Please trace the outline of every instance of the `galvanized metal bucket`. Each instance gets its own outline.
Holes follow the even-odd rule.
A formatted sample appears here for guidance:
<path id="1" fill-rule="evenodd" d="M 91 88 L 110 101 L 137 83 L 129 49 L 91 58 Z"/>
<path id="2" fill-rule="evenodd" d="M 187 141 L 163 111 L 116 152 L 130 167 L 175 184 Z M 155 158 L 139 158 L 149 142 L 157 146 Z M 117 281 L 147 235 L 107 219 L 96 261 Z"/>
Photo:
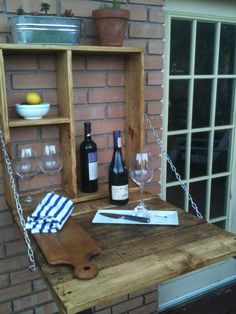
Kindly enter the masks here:
<path id="1" fill-rule="evenodd" d="M 23 15 L 19 16 L 10 17 L 9 19 L 11 27 L 12 37 L 13 43 L 26 44 L 57 44 L 80 45 L 80 40 L 82 27 L 82 23 L 81 19 L 68 17 L 42 16 L 38 16 Z"/>

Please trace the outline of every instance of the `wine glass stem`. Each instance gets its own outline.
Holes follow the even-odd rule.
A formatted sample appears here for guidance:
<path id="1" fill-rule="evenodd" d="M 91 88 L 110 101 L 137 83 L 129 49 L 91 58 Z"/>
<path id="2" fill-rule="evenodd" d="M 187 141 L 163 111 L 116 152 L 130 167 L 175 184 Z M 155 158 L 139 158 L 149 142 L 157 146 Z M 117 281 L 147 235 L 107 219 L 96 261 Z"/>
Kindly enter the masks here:
<path id="1" fill-rule="evenodd" d="M 144 185 L 142 182 L 140 185 L 140 204 L 139 202 L 140 207 L 143 207 L 144 205 L 143 199 Z"/>

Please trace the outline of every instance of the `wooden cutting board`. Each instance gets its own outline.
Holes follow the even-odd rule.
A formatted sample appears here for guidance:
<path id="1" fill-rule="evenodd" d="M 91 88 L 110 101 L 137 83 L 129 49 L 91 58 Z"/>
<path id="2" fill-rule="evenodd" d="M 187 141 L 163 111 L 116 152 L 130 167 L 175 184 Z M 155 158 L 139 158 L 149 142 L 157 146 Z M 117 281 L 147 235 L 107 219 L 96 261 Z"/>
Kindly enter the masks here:
<path id="1" fill-rule="evenodd" d="M 74 266 L 74 273 L 77 278 L 84 279 L 90 279 L 95 277 L 99 273 L 99 268 L 94 264 L 90 262 L 90 259 L 101 252 L 100 248 L 97 244 L 80 225 L 78 221 L 74 218 L 70 217 L 63 227 L 61 231 L 51 234 L 33 234 L 44 255 L 47 261 L 50 265 L 65 264 L 69 264 Z"/>

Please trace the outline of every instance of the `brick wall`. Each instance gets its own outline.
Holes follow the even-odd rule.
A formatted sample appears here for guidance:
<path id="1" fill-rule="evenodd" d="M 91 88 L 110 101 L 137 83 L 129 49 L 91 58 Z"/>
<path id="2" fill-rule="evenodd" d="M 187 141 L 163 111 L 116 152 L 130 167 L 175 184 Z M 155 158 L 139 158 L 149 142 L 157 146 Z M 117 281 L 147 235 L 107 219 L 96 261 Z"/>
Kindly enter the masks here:
<path id="1" fill-rule="evenodd" d="M 120 58 L 89 57 L 84 59 L 78 58 L 73 60 L 74 100 L 75 108 L 76 142 L 78 147 L 82 139 L 83 121 L 88 119 L 92 121 L 92 127 L 95 140 L 99 148 L 98 158 L 100 178 L 106 180 L 107 176 L 107 168 L 112 152 L 112 144 L 111 131 L 116 128 L 123 130 L 124 126 L 124 79 L 123 75 L 124 61 Z M 29 314 L 50 313 L 57 313 L 58 309 L 38 272 L 32 273 L 28 271 L 28 260 L 25 247 L 20 234 L 12 219 L 11 213 L 5 202 L 2 173 L 0 173 L 0 313 L 25 313 Z M 146 112 L 155 117 L 154 122 L 155 126 L 161 126 L 162 98 L 163 40 L 164 34 L 164 17 L 163 10 L 164 0 L 123 0 L 124 6 L 131 11 L 131 19 L 129 23 L 124 46 L 145 47 L 145 98 Z M 13 105 L 22 98 L 26 91 L 33 89 L 37 89 L 45 100 L 53 104 L 53 114 L 57 109 L 55 67 L 54 60 L 47 56 L 31 56 L 26 60 L 13 55 L 7 59 L 6 66 L 7 97 L 11 116 L 15 114 Z M 122 298 L 92 309 L 93 312 L 98 314 L 119 313 L 142 314 L 156 313 L 157 301 L 156 286 Z M 69 0 L 47 0 L 51 5 L 49 13 L 59 15 L 66 9 L 72 9 L 76 17 L 81 17 L 85 23 L 85 33 L 81 44 L 97 45 L 96 31 L 91 16 L 91 11 L 99 7 L 99 1 Z M 14 15 L 17 9 L 21 4 L 26 12 L 39 10 L 41 1 L 25 0 L 0 0 L 0 42 L 5 43 L 11 42 L 10 30 L 7 21 L 9 15 Z M 39 131 L 35 130 L 30 132 L 25 128 L 12 131 L 13 147 L 23 141 L 38 141 L 59 136 L 56 129 L 52 127 L 46 127 Z M 154 143 L 154 139 L 146 125 L 145 140 L 148 149 L 156 155 L 156 174 L 152 184 L 149 189 L 159 194 L 159 175 L 160 160 L 158 156 L 159 150 Z M 42 175 L 38 175 L 32 182 L 32 190 L 36 190 L 43 186 L 48 184 L 48 179 Z M 23 184 L 18 187 L 20 191 L 25 191 L 27 187 Z"/>

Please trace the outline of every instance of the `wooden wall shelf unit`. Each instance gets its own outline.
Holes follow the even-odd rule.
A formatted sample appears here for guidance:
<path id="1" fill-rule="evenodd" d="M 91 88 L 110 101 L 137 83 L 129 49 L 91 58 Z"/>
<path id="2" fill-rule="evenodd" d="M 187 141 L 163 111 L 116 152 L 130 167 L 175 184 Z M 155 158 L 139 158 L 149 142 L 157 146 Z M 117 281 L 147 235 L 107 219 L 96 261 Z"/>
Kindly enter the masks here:
<path id="1" fill-rule="evenodd" d="M 123 57 L 125 61 L 125 67 L 124 71 L 125 81 L 125 110 L 126 120 L 125 124 L 126 144 L 126 150 L 128 154 L 142 147 L 143 143 L 143 134 L 144 78 L 144 71 L 143 58 L 144 52 L 142 48 L 117 47 L 77 46 L 37 45 L 0 44 L 0 100 L 1 104 L 0 109 L 0 122 L 3 130 L 6 143 L 9 147 L 11 142 L 10 133 L 10 128 L 29 127 L 33 127 L 47 125 L 58 125 L 59 129 L 60 143 L 61 147 L 67 148 L 62 150 L 63 156 L 62 183 L 62 188 L 64 192 L 76 202 L 91 199 L 104 197 L 104 190 L 102 187 L 97 194 L 91 196 L 80 194 L 77 187 L 76 157 L 74 121 L 73 94 L 72 62 L 73 56 L 104 55 L 118 55 Z M 57 72 L 57 90 L 59 114 L 55 117 L 48 117 L 38 120 L 10 119 L 8 109 L 6 86 L 5 70 L 4 66 L 6 58 L 10 55 L 16 54 L 25 56 L 45 54 L 53 56 L 56 60 L 57 64 L 56 68 Z M 14 203 L 8 177 L 4 168 L 4 179 L 6 198 L 9 205 L 14 208 Z"/>

